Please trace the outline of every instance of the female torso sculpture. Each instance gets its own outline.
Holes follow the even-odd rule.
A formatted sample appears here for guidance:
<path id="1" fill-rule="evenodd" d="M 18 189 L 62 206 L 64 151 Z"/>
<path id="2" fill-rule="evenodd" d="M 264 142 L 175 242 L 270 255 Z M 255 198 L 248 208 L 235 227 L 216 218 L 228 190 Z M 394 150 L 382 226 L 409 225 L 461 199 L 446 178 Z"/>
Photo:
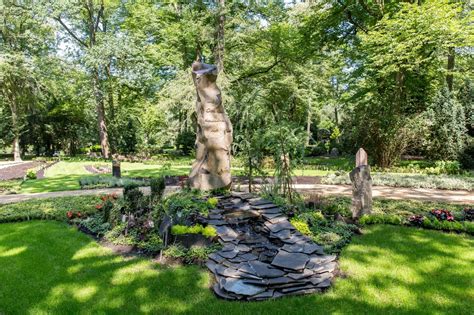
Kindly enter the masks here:
<path id="1" fill-rule="evenodd" d="M 221 92 L 216 83 L 217 75 L 217 67 L 197 61 L 192 64 L 192 74 L 197 93 L 196 112 L 197 116 L 196 159 L 193 164 L 189 179 L 191 187 L 196 189 L 207 190 L 230 187 L 231 183 L 230 162 L 230 156 L 232 140 L 232 126 L 228 117 L 222 104 Z"/>

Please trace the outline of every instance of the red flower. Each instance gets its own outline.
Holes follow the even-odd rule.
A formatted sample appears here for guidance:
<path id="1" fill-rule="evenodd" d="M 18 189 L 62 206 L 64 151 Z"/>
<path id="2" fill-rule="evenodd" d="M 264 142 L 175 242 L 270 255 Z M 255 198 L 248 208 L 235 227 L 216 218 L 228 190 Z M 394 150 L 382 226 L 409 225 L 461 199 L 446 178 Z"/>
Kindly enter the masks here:
<path id="1" fill-rule="evenodd" d="M 98 204 L 94 207 L 98 210 L 102 209 L 103 205 L 102 204 Z"/>
<path id="2" fill-rule="evenodd" d="M 77 217 L 80 218 L 82 217 L 82 215 L 80 211 L 79 210 L 76 214 Z"/>
<path id="3" fill-rule="evenodd" d="M 72 211 L 68 211 L 66 214 L 68 219 L 72 219 L 74 215 Z"/>

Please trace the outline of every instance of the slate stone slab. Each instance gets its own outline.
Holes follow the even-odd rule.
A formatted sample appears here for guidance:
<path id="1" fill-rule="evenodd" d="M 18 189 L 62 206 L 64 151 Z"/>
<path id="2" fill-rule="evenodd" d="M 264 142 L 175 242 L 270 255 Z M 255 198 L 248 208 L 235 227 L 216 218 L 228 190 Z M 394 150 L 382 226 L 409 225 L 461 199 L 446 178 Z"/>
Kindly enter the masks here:
<path id="1" fill-rule="evenodd" d="M 271 219 L 266 220 L 270 223 L 275 224 L 276 224 L 280 222 L 287 221 L 289 220 L 285 217 L 283 216 L 279 216 Z"/>
<path id="2" fill-rule="evenodd" d="M 285 220 L 286 221 L 281 221 L 275 224 L 274 224 L 267 222 L 265 224 L 269 229 L 271 232 L 276 233 L 284 229 L 292 230 L 296 229 L 294 227 L 289 221 Z"/>
<path id="3" fill-rule="evenodd" d="M 224 299 L 229 300 L 236 300 L 236 298 L 227 293 L 223 290 L 221 289 L 220 285 L 216 283 L 213 287 L 213 291 L 214 291 L 216 295 Z"/>
<path id="4" fill-rule="evenodd" d="M 274 290 L 267 290 L 267 291 L 257 294 L 249 298 L 251 300 L 260 300 L 269 299 L 273 297 L 274 295 Z"/>
<path id="5" fill-rule="evenodd" d="M 221 251 L 217 252 L 217 254 L 223 257 L 228 259 L 236 257 L 239 252 L 240 251 L 234 250 L 230 251 Z"/>
<path id="6" fill-rule="evenodd" d="M 270 220 L 276 218 L 283 217 L 281 213 L 280 212 L 274 213 L 267 213 L 261 212 L 262 217 L 267 220 L 269 221 Z"/>
<path id="7" fill-rule="evenodd" d="M 226 225 L 227 223 L 227 221 L 223 220 L 218 220 L 210 219 L 212 220 L 208 220 L 207 223 L 211 225 L 217 226 Z"/>
<path id="8" fill-rule="evenodd" d="M 274 237 L 280 239 L 287 239 L 291 237 L 291 231 L 289 230 L 282 230 L 276 233 L 270 233 L 270 237 Z"/>
<path id="9" fill-rule="evenodd" d="M 308 255 L 301 253 L 289 253 L 285 251 L 280 250 L 273 260 L 271 264 L 275 266 L 293 270 L 303 270 L 306 265 L 309 259 Z"/>
<path id="10" fill-rule="evenodd" d="M 318 288 L 326 288 L 330 286 L 331 285 L 331 281 L 328 279 L 325 280 L 317 285 Z"/>
<path id="11" fill-rule="evenodd" d="M 228 279 L 224 285 L 224 289 L 229 292 L 232 292 L 241 295 L 248 296 L 252 296 L 265 291 L 265 288 L 245 283 L 243 280 L 237 279 Z"/>
<path id="12" fill-rule="evenodd" d="M 212 260 L 218 263 L 218 264 L 222 263 L 225 259 L 225 258 L 215 253 L 213 253 L 208 256 L 211 260 Z"/>
<path id="13" fill-rule="evenodd" d="M 258 210 L 259 213 L 263 215 L 272 214 L 282 214 L 281 209 L 275 206 L 276 207 L 264 209 Z"/>
<path id="14" fill-rule="evenodd" d="M 216 273 L 216 269 L 219 265 L 213 261 L 212 260 L 208 260 L 205 265 L 206 265 L 206 266 L 212 273 Z"/>
<path id="15" fill-rule="evenodd" d="M 307 278 L 313 275 L 314 273 L 314 272 L 308 269 L 304 269 L 303 272 L 299 273 L 288 273 L 287 276 L 295 280 L 299 280 L 305 278 Z"/>
<path id="16" fill-rule="evenodd" d="M 251 207 L 254 209 L 260 210 L 272 208 L 277 207 L 272 203 L 268 203 L 270 204 L 262 204 L 256 205 L 252 204 Z"/>
<path id="17" fill-rule="evenodd" d="M 257 206 L 267 204 L 272 204 L 272 202 L 268 200 L 259 198 L 254 198 L 256 199 L 250 199 L 248 200 L 250 204 L 250 205 L 255 206 Z"/>
<path id="18" fill-rule="evenodd" d="M 239 269 L 241 271 L 256 275 L 260 277 L 269 278 L 274 278 L 284 276 L 285 272 L 279 269 L 272 268 L 272 266 L 268 264 L 260 262 L 261 261 L 251 261 L 242 265 Z"/>

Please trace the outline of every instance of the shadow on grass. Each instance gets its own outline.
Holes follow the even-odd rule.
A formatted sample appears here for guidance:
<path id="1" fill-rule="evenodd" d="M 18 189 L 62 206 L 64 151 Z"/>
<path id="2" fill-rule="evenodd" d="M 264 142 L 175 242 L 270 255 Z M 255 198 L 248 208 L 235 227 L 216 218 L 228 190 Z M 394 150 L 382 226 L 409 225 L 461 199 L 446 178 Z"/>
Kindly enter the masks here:
<path id="1" fill-rule="evenodd" d="M 21 193 L 29 193 L 52 192 L 57 191 L 76 190 L 80 189 L 79 183 L 79 179 L 85 175 L 65 175 L 63 176 L 51 177 L 42 179 L 28 180 L 22 183 L 21 188 Z"/>
<path id="2" fill-rule="evenodd" d="M 444 313 L 457 314 L 468 313 L 473 302 L 472 289 L 473 239 L 468 237 L 398 227 L 384 226 L 373 226 L 366 235 L 356 238 L 353 244 L 343 251 L 341 265 L 349 277 L 337 280 L 333 288 L 325 294 L 286 298 L 278 300 L 254 303 L 230 302 L 217 299 L 208 288 L 210 280 L 207 272 L 197 267 L 164 268 L 144 259 L 124 259 L 99 246 L 88 237 L 62 224 L 53 222 L 30 222 L 0 225 L 0 311 L 7 314 L 18 313 L 113 313 L 128 314 L 145 313 L 168 314 L 172 313 L 207 314 L 372 314 L 384 314 Z"/>

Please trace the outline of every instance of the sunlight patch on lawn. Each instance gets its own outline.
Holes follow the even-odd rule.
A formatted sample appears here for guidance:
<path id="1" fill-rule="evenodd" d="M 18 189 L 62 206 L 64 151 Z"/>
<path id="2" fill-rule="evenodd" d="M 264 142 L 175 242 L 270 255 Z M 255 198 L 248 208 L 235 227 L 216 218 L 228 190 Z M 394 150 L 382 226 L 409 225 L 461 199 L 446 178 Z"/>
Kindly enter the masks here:
<path id="1" fill-rule="evenodd" d="M 18 255 L 27 250 L 27 247 L 25 246 L 21 246 L 23 247 L 19 247 L 6 250 L 0 247 L 0 257 L 8 257 Z"/>
<path id="2" fill-rule="evenodd" d="M 111 283 L 114 285 L 124 285 L 132 283 L 138 280 L 143 280 L 149 278 L 155 277 L 160 273 L 156 270 L 151 268 L 150 262 L 142 260 L 128 266 L 119 269 L 115 271 L 111 279 Z"/>
<path id="3" fill-rule="evenodd" d="M 98 248 L 94 242 L 91 242 L 84 247 L 80 249 L 73 255 L 72 260 L 79 260 L 89 258 L 94 258 L 102 256 L 102 257 L 107 256 L 112 254 L 112 251 L 110 250 L 99 247 Z"/>
<path id="4" fill-rule="evenodd" d="M 51 289 L 49 296 L 46 299 L 48 305 L 57 305 L 63 301 L 65 296 L 71 297 L 78 302 L 84 303 L 93 298 L 98 291 L 98 289 L 96 285 L 89 283 L 80 285 L 74 284 L 61 284 Z"/>

